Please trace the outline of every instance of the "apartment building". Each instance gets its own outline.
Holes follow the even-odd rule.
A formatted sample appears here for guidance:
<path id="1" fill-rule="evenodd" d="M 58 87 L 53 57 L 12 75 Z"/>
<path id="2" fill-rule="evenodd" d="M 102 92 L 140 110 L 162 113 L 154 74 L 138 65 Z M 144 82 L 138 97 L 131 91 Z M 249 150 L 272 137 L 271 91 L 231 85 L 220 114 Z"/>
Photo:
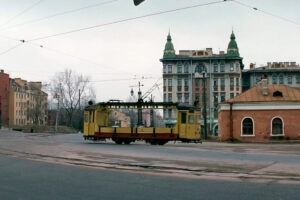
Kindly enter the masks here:
<path id="1" fill-rule="evenodd" d="M 196 104 L 203 109 L 204 105 L 203 100 L 204 83 L 206 87 L 206 99 L 207 117 L 209 126 L 208 129 L 209 133 L 217 135 L 218 133 L 218 112 L 217 108 L 219 103 L 231 98 L 241 93 L 241 74 L 244 66 L 242 61 L 243 59 L 239 54 L 238 46 L 236 42 L 234 33 L 232 32 L 226 54 L 223 50 L 218 53 L 213 53 L 212 48 L 207 48 L 204 50 L 180 50 L 177 55 L 175 51 L 170 33 L 168 34 L 163 57 L 160 61 L 163 63 L 163 97 L 164 102 L 178 102 L 192 105 Z M 176 123 L 176 111 L 172 110 L 166 110 L 164 113 L 164 119 L 166 124 L 171 126 L 171 125 Z"/>
<path id="2" fill-rule="evenodd" d="M 263 79 L 267 79 L 269 85 L 270 84 L 277 84 L 286 85 L 300 89 L 300 65 L 295 62 L 268 62 L 267 65 L 259 67 L 255 67 L 255 64 L 250 64 L 250 69 L 243 70 L 242 74 L 243 84 L 243 91 L 245 91 L 257 85 Z"/>
<path id="3" fill-rule="evenodd" d="M 30 124 L 38 125 L 42 125 L 46 124 L 47 120 L 47 111 L 48 103 L 47 99 L 48 97 L 47 93 L 42 91 L 42 82 L 30 82 L 23 80 L 19 78 L 11 79 L 10 78 L 9 101 L 10 101 L 9 106 L 9 126 L 22 125 L 32 125 Z"/>

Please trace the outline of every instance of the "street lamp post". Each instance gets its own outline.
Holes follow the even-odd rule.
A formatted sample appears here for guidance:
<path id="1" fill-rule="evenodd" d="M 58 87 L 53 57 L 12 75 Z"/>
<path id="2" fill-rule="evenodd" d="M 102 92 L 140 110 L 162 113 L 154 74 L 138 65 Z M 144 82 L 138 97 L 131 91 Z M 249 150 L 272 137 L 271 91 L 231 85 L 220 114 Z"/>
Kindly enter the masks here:
<path id="1" fill-rule="evenodd" d="M 203 88 L 203 111 L 204 127 L 204 139 L 207 139 L 207 117 L 206 102 L 206 76 L 205 78 L 206 72 L 204 71 L 202 71 Z"/>
<path id="2" fill-rule="evenodd" d="M 60 98 L 59 94 L 56 93 L 54 97 L 56 100 L 57 98 L 57 107 L 56 118 L 55 129 L 55 133 L 57 133 L 58 129 L 58 123 L 59 109 L 59 98 Z"/>

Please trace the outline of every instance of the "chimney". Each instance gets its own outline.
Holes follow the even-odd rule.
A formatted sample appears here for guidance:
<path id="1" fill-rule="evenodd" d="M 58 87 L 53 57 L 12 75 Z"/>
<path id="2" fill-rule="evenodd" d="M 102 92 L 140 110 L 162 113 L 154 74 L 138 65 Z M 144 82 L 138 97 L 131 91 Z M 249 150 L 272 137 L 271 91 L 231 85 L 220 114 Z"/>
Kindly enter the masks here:
<path id="1" fill-rule="evenodd" d="M 261 81 L 262 90 L 262 94 L 265 96 L 269 95 L 268 94 L 268 81 L 266 77 L 264 77 Z"/>
<path id="2" fill-rule="evenodd" d="M 5 70 L 1 69 L 1 73 L 4 73 L 4 71 Z"/>
<path id="3" fill-rule="evenodd" d="M 220 56 L 221 55 L 224 55 L 226 53 L 223 51 L 219 51 Z"/>
<path id="4" fill-rule="evenodd" d="M 271 64 L 272 66 L 271 62 L 267 62 L 267 67 L 270 68 L 271 68 Z"/>
<path id="5" fill-rule="evenodd" d="M 255 68 L 255 64 L 254 63 L 250 63 L 250 69 L 254 69 Z"/>

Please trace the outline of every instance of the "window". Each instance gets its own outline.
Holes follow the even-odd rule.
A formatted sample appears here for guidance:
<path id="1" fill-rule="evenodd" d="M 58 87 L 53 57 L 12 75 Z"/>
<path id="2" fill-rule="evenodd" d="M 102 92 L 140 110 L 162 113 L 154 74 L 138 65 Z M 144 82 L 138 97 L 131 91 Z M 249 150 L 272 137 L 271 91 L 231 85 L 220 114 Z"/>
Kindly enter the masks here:
<path id="1" fill-rule="evenodd" d="M 239 78 L 236 78 L 236 87 L 239 87 L 240 84 L 239 83 L 240 79 L 239 81 Z"/>
<path id="2" fill-rule="evenodd" d="M 223 72 L 225 72 L 225 63 L 221 63 L 220 67 L 220 71 Z"/>
<path id="3" fill-rule="evenodd" d="M 253 119 L 251 118 L 244 118 L 242 121 L 242 136 L 254 136 L 254 126 Z"/>
<path id="4" fill-rule="evenodd" d="M 189 94 L 184 94 L 184 103 L 189 103 Z"/>
<path id="5" fill-rule="evenodd" d="M 214 90 L 218 90 L 218 79 L 216 78 L 214 78 L 213 87 L 214 85 Z"/>
<path id="6" fill-rule="evenodd" d="M 296 83 L 299 84 L 300 84 L 300 76 L 298 74 L 296 77 Z"/>
<path id="7" fill-rule="evenodd" d="M 283 120 L 281 118 L 277 117 L 276 117 L 272 119 L 272 131 L 271 135 L 274 136 L 280 136 L 284 135 L 283 128 Z"/>
<path id="8" fill-rule="evenodd" d="M 172 79 L 168 79 L 168 91 L 172 91 Z"/>
<path id="9" fill-rule="evenodd" d="M 185 91 L 187 91 L 189 86 L 188 83 L 188 79 L 184 79 L 184 83 Z"/>
<path id="10" fill-rule="evenodd" d="M 206 71 L 204 64 L 201 64 L 197 65 L 195 69 L 195 73 L 198 72 L 199 73 L 203 73 L 201 72 Z"/>
<path id="11" fill-rule="evenodd" d="M 277 84 L 277 77 L 276 76 L 272 76 L 272 84 Z"/>
<path id="12" fill-rule="evenodd" d="M 230 93 L 230 98 L 233 98 L 234 97 L 234 93 Z"/>
<path id="13" fill-rule="evenodd" d="M 196 79 L 195 80 L 195 86 L 197 89 L 200 85 L 200 79 L 198 78 Z"/>
<path id="14" fill-rule="evenodd" d="M 214 93 L 214 104 L 217 105 L 218 103 L 218 93 Z"/>
<path id="15" fill-rule="evenodd" d="M 190 115 L 189 114 L 188 119 L 189 124 L 194 124 L 194 115 Z"/>
<path id="16" fill-rule="evenodd" d="M 230 90 L 233 90 L 234 88 L 234 78 L 230 78 Z"/>
<path id="17" fill-rule="evenodd" d="M 172 102 L 172 94 L 170 92 L 168 95 L 168 102 Z"/>
<path id="18" fill-rule="evenodd" d="M 181 123 L 184 124 L 186 123 L 186 114 L 187 116 L 186 112 L 182 112 L 181 115 Z"/>
<path id="19" fill-rule="evenodd" d="M 172 109 L 168 109 L 168 118 L 171 118 L 172 116 Z"/>
<path id="20" fill-rule="evenodd" d="M 234 70 L 234 64 L 232 63 L 230 63 L 230 72 L 233 72 Z"/>
<path id="21" fill-rule="evenodd" d="M 280 75 L 279 78 L 279 84 L 284 84 L 284 79 L 282 75 Z"/>
<path id="22" fill-rule="evenodd" d="M 225 88 L 225 79 L 223 78 L 221 78 L 221 90 L 224 90 Z"/>
<path id="23" fill-rule="evenodd" d="M 225 93 L 221 93 L 221 102 L 224 102 L 225 100 Z"/>
<path id="24" fill-rule="evenodd" d="M 172 65 L 168 65 L 168 73 L 172 73 Z"/>
<path id="25" fill-rule="evenodd" d="M 166 79 L 163 79 L 163 85 L 165 88 L 166 84 Z"/>
<path id="26" fill-rule="evenodd" d="M 177 96 L 177 100 L 178 102 L 182 102 L 182 93 L 178 93 Z"/>
<path id="27" fill-rule="evenodd" d="M 182 73 L 182 65 L 178 65 L 177 68 L 177 73 Z"/>
<path id="28" fill-rule="evenodd" d="M 239 63 L 236 63 L 236 71 L 239 72 L 240 67 Z"/>
<path id="29" fill-rule="evenodd" d="M 288 84 L 292 84 L 292 76 L 288 76 L 287 78 L 288 82 Z"/>
<path id="30" fill-rule="evenodd" d="M 218 72 L 218 63 L 215 63 L 213 64 L 214 68 L 214 72 Z"/>
<path id="31" fill-rule="evenodd" d="M 84 122 L 87 123 L 88 123 L 88 114 L 84 114 Z"/>
<path id="32" fill-rule="evenodd" d="M 184 68 L 184 73 L 189 73 L 188 66 L 189 65 L 185 65 Z"/>
<path id="33" fill-rule="evenodd" d="M 166 94 L 164 93 L 163 97 L 163 101 L 166 102 Z"/>
<path id="34" fill-rule="evenodd" d="M 181 91 L 182 87 L 182 79 L 177 79 L 177 90 L 180 91 Z"/>

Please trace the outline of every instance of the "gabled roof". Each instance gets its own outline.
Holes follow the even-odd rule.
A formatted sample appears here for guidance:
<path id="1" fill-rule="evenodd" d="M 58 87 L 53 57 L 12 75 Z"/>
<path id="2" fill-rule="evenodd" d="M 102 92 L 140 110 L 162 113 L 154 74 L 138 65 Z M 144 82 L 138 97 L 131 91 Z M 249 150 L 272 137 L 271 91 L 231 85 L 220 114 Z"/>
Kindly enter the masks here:
<path id="1" fill-rule="evenodd" d="M 297 89 L 286 85 L 268 85 L 268 95 L 263 95 L 262 90 L 262 86 L 258 85 L 235 97 L 226 101 L 225 103 L 237 103 L 258 102 L 300 102 L 300 90 Z M 276 96 L 277 93 L 278 95 L 278 91 L 282 93 L 282 96 Z M 272 95 L 275 93 L 275 96 Z"/>

